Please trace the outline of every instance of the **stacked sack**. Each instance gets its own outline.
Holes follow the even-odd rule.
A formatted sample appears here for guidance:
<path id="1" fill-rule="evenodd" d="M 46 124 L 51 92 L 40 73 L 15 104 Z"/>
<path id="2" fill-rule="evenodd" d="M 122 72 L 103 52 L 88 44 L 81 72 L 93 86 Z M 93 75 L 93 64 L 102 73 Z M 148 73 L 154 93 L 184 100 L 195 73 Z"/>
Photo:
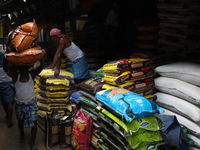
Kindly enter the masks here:
<path id="1" fill-rule="evenodd" d="M 61 148 L 70 147 L 71 145 L 71 139 L 72 127 L 75 115 L 76 115 L 76 106 L 68 100 L 71 94 L 72 93 L 76 91 L 76 85 L 73 80 L 75 76 L 71 73 L 64 70 L 60 70 L 60 74 L 56 77 L 54 75 L 54 70 L 50 69 L 43 69 L 37 77 L 36 80 L 36 98 L 38 106 L 39 111 L 38 112 L 39 116 L 38 123 L 39 127 L 44 131 L 45 135 L 45 145 L 48 149 L 58 144 L 60 144 Z"/>
<path id="2" fill-rule="evenodd" d="M 154 70 L 152 61 L 150 59 L 138 57 L 133 57 L 129 59 L 122 59 L 110 62 L 106 64 L 104 64 L 102 68 L 98 70 L 96 74 L 97 76 L 101 76 L 103 81 L 107 84 L 102 85 L 102 89 L 109 89 L 118 87 L 127 89 L 152 100 L 156 100 L 156 98 L 153 94 L 155 93 L 153 76 L 155 75 L 155 70 Z"/>
<path id="3" fill-rule="evenodd" d="M 135 37 L 134 37 L 136 42 L 135 43 L 135 47 L 136 45 L 137 49 L 142 50 L 146 50 L 150 51 L 155 50 L 158 48 L 158 38 L 159 24 L 157 23 L 148 23 L 144 24 L 140 24 L 136 25 L 136 27 L 137 33 Z"/>
<path id="4" fill-rule="evenodd" d="M 35 86 L 37 91 L 35 92 L 39 111 L 39 118 L 38 123 L 40 127 L 44 130 L 45 128 L 45 115 L 42 114 L 49 114 L 51 113 L 53 109 L 57 109 L 59 113 L 57 117 L 61 117 L 65 114 L 65 110 L 68 108 L 69 102 L 69 98 L 70 94 L 76 90 L 76 86 L 72 81 L 74 77 L 72 73 L 62 70 L 61 70 L 59 75 L 58 77 L 54 77 L 54 71 L 51 69 L 43 69 L 37 77 L 36 80 L 36 84 Z"/>
<path id="5" fill-rule="evenodd" d="M 153 62 L 153 66 L 154 68 L 161 65 L 167 64 L 173 62 L 173 52 L 168 52 L 161 50 L 150 50 L 152 51 L 146 50 L 139 50 L 141 51 L 137 51 L 131 54 L 130 57 L 131 58 L 136 58 L 136 57 L 148 59 L 152 61 Z"/>
<path id="6" fill-rule="evenodd" d="M 148 147 L 148 145 L 152 145 L 153 149 L 155 149 L 157 144 L 161 144 L 164 137 L 160 130 L 163 126 L 162 121 L 152 114 L 158 113 L 162 113 L 163 110 L 158 107 L 155 103 L 135 93 L 130 91 L 123 88 L 115 88 L 108 90 L 101 90 L 96 93 L 97 88 L 91 88 L 90 89 L 88 85 L 88 90 L 79 90 L 71 95 L 70 99 L 75 102 L 81 105 L 80 110 L 93 117 L 93 122 L 91 140 L 91 148 L 96 149 L 118 149 L 122 150 L 129 149 L 144 149 Z M 97 79 L 95 82 L 93 79 L 93 83 L 97 82 Z"/>
<path id="7" fill-rule="evenodd" d="M 160 49 L 167 51 L 169 51 L 174 52 L 176 57 L 181 58 L 194 58 L 198 59 L 200 45 L 199 46 L 200 34 L 199 21 L 200 19 L 199 14 L 200 6 L 199 1 L 195 0 L 159 0 L 157 6 L 158 13 L 158 17 L 161 19 L 159 25 L 160 29 L 158 33 L 159 37 L 158 41 Z"/>
<path id="8" fill-rule="evenodd" d="M 105 90 L 97 92 L 95 95 L 96 99 L 103 105 L 98 106 L 95 110 L 98 114 L 98 122 L 105 131 L 106 135 L 102 134 L 101 137 L 102 140 L 107 142 L 118 149 L 133 149 L 140 150 L 148 148 L 150 144 L 152 147 L 148 149 L 157 149 L 158 145 L 162 144 L 162 140 L 164 139 L 164 135 L 160 131 L 163 126 L 162 121 L 152 115 L 156 113 L 161 114 L 163 111 L 158 105 L 142 96 L 139 95 L 131 91 L 127 90 L 123 88 L 112 88 L 114 89 Z M 112 141 L 116 141 L 113 145 Z M 111 140 L 109 143 L 109 138 Z M 98 130 L 99 132 L 102 130 Z M 120 139 L 122 139 L 120 143 Z M 121 135 L 117 136 L 114 135 Z"/>
<path id="9" fill-rule="evenodd" d="M 193 145 L 188 148 L 191 149 L 199 149 L 200 147 L 200 119 L 200 84 L 199 80 L 200 74 L 200 64 L 195 62 L 187 61 L 180 61 L 164 65 L 158 66 L 155 71 L 161 76 L 156 78 L 155 79 L 155 87 L 160 91 L 156 93 L 157 99 L 156 103 L 165 110 L 164 114 L 171 115 L 175 115 L 182 126 L 187 127 L 188 131 L 187 136 L 194 141 Z"/>
<path id="10" fill-rule="evenodd" d="M 148 145 L 152 145 L 152 149 L 156 149 L 159 144 L 163 144 L 162 141 L 164 137 L 160 130 L 163 128 L 162 120 L 152 115 L 156 113 L 162 113 L 163 110 L 158 107 L 154 102 L 150 100 L 148 100 L 153 98 L 149 96 L 153 93 L 154 82 L 151 78 L 155 73 L 154 69 L 150 67 L 152 63 L 149 59 L 141 59 L 140 58 L 129 60 L 125 59 L 106 64 L 96 72 L 96 77 L 87 80 L 78 84 L 79 90 L 71 94 L 70 100 L 80 104 L 80 109 L 89 115 L 93 117 L 93 126 L 91 138 L 91 147 L 94 149 L 131 149 L 144 149 L 148 147 Z M 148 98 L 142 96 L 147 96 Z"/>
<path id="11" fill-rule="evenodd" d="M 34 22 L 30 22 L 28 23 L 27 23 L 17 27 L 16 29 L 12 30 L 9 36 L 10 43 L 8 49 L 11 51 L 7 51 L 6 58 L 11 64 L 16 65 L 29 64 L 33 64 L 38 61 L 44 56 L 45 52 L 44 50 L 40 49 L 41 48 L 37 46 L 38 28 L 36 23 Z"/>

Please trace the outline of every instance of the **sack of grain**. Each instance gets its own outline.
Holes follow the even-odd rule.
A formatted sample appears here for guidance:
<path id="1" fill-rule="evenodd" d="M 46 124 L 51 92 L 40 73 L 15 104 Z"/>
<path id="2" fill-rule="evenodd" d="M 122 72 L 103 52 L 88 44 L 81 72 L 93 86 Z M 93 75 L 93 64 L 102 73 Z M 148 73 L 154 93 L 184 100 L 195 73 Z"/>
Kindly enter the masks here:
<path id="1" fill-rule="evenodd" d="M 31 47 L 36 42 L 38 34 L 38 28 L 36 23 L 34 22 L 31 22 L 27 23 L 17 27 L 15 30 L 13 30 L 10 37 L 11 37 L 11 42 L 14 46 L 17 51 L 22 51 L 27 49 Z"/>
<path id="2" fill-rule="evenodd" d="M 45 52 L 44 50 L 33 48 L 32 48 L 19 52 L 10 52 L 6 54 L 6 59 L 11 63 L 15 65 L 20 65 L 25 64 L 34 63 L 38 61 L 44 56 Z"/>

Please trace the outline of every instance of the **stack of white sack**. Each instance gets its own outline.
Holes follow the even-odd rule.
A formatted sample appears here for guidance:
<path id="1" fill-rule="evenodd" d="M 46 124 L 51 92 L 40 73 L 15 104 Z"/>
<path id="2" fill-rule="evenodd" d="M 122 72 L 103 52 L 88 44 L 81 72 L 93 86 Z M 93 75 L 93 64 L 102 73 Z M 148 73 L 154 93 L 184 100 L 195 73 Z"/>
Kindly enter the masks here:
<path id="1" fill-rule="evenodd" d="M 171 115 L 175 115 L 177 118 L 180 124 L 188 128 L 188 137 L 194 141 L 194 144 L 189 148 L 191 149 L 200 148 L 200 106 L 200 82 L 199 77 L 200 79 L 200 64 L 198 63 L 186 61 L 176 62 L 156 67 L 156 72 L 161 76 L 156 78 L 155 79 L 155 87 L 159 92 L 156 93 L 157 99 L 156 103 L 166 111 L 162 114 Z"/>

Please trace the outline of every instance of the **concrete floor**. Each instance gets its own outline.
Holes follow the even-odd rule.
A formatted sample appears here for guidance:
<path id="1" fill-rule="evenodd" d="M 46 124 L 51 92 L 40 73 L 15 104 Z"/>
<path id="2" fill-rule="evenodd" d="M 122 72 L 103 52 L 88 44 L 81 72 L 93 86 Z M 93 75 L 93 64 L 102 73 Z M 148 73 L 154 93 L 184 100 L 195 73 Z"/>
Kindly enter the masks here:
<path id="1" fill-rule="evenodd" d="M 30 142 L 30 129 L 26 128 L 25 129 L 25 139 L 23 143 L 18 143 L 19 131 L 17 125 L 17 121 L 15 115 L 15 113 L 13 113 L 13 122 L 15 125 L 10 128 L 7 128 L 6 123 L 5 112 L 4 112 L 2 104 L 0 102 L 0 150 L 30 150 L 29 144 Z M 45 145 L 44 141 L 45 135 L 44 137 L 44 133 L 38 126 L 38 130 L 36 142 L 37 146 L 41 149 L 39 150 L 60 150 L 60 145 L 57 145 L 51 148 L 46 148 Z M 71 150 L 71 148 L 65 148 L 65 150 Z"/>

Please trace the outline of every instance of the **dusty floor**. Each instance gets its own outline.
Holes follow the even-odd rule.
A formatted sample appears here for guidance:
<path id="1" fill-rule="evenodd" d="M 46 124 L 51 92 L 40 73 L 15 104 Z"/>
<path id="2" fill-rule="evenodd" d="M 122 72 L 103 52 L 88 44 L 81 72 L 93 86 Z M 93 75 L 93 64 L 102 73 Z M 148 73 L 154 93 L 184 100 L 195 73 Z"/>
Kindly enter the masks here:
<path id="1" fill-rule="evenodd" d="M 0 150 L 30 150 L 29 144 L 30 142 L 30 129 L 25 129 L 25 139 L 23 143 L 18 143 L 19 131 L 17 125 L 17 121 L 15 116 L 15 112 L 13 115 L 13 122 L 15 125 L 10 128 L 7 128 L 6 123 L 5 112 L 4 112 L 2 104 L 0 102 Z M 44 133 L 38 126 L 38 131 L 37 136 L 36 143 L 40 149 L 41 150 L 60 150 L 60 146 L 58 145 L 55 146 L 51 148 L 46 148 L 45 145 L 44 141 L 45 135 L 44 137 Z M 65 148 L 65 150 L 72 150 L 69 148 Z"/>

